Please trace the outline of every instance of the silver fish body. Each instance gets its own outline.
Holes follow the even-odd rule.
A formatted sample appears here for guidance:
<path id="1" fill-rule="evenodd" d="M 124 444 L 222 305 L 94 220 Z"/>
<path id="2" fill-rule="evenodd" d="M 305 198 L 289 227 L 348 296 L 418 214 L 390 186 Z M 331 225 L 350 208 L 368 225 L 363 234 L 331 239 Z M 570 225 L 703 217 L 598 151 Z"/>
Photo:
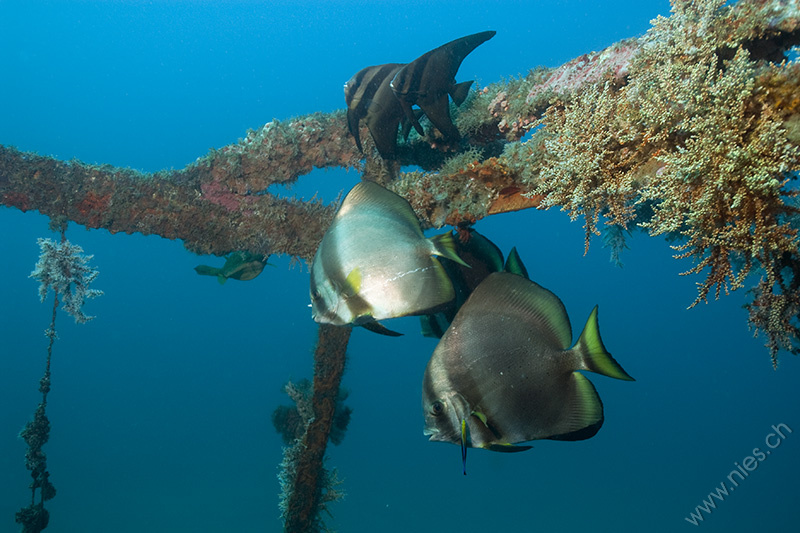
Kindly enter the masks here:
<path id="1" fill-rule="evenodd" d="M 603 424 L 603 406 L 592 383 L 577 370 L 588 370 L 624 380 L 633 380 L 608 353 L 602 343 L 597 324 L 597 307 L 592 313 L 578 342 L 571 348 L 572 333 L 564 305 L 552 292 L 521 276 L 503 272 L 491 274 L 478 286 L 461 308 L 436 348 L 427 366 L 423 381 L 423 407 L 426 434 L 433 440 L 461 444 L 466 426 L 469 437 L 467 445 L 499 451 L 516 451 L 529 448 L 513 445 L 539 439 L 576 440 L 591 438 Z"/>
<path id="2" fill-rule="evenodd" d="M 323 323 L 364 325 L 383 319 L 425 313 L 450 301 L 454 296 L 453 287 L 443 268 L 434 255 L 440 255 L 460 261 L 455 254 L 451 234 L 425 239 L 415 214 L 405 199 L 373 182 L 362 181 L 348 193 L 320 244 L 311 267 L 311 288 L 312 315 L 315 321 Z"/>

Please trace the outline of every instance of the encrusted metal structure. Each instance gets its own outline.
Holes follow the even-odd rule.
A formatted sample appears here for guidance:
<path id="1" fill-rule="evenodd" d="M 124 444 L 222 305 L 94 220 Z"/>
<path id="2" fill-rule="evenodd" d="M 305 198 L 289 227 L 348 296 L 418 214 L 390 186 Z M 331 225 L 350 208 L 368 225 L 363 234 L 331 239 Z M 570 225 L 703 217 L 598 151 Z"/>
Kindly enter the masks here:
<path id="1" fill-rule="evenodd" d="M 435 227 L 467 225 L 492 214 L 521 209 L 559 206 L 574 218 L 584 217 L 587 239 L 601 228 L 641 228 L 652 234 L 678 237 L 678 256 L 696 259 L 690 273 L 703 275 L 697 300 L 744 287 L 748 279 L 756 279 L 749 308 L 749 324 L 764 335 L 774 365 L 779 351 L 800 352 L 800 269 L 797 171 L 800 167 L 800 61 L 785 56 L 800 42 L 800 9 L 796 0 L 741 0 L 728 6 L 724 0 L 674 1 L 671 17 L 658 17 L 646 34 L 582 56 L 555 69 L 535 69 L 522 78 L 492 84 L 475 91 L 455 114 L 455 122 L 464 139 L 460 153 L 442 153 L 437 147 L 435 132 L 422 139 L 414 133 L 400 148 L 397 162 L 383 162 L 365 142 L 366 161 L 348 134 L 344 112 L 316 113 L 283 121 L 272 121 L 238 142 L 213 151 L 182 170 L 143 174 L 127 169 L 60 161 L 0 146 L 0 203 L 25 211 L 31 210 L 113 232 L 137 232 L 182 240 L 192 252 L 222 254 L 241 249 L 256 254 L 287 254 L 310 261 L 336 207 L 279 198 L 267 192 L 271 184 L 291 182 L 314 169 L 335 166 L 362 169 L 365 178 L 380 181 L 409 200 L 423 224 Z M 404 164 L 416 164 L 423 171 L 400 173 Z M 361 139 L 370 139 L 364 127 Z"/>

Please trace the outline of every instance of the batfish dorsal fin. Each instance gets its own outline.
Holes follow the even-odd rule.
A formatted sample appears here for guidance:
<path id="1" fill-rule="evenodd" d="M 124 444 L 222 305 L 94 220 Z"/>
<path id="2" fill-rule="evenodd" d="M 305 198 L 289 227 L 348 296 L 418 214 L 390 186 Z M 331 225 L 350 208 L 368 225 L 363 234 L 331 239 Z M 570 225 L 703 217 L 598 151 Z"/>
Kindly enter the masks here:
<path id="1" fill-rule="evenodd" d="M 438 51 L 442 51 L 448 53 L 452 59 L 451 70 L 454 76 L 464 59 L 477 47 L 493 37 L 497 31 L 490 30 L 473 34 L 457 39 L 445 44 L 429 53 L 434 53 Z"/>
<path id="2" fill-rule="evenodd" d="M 365 180 L 355 185 L 347 195 L 340 208 L 337 217 L 344 215 L 355 207 L 371 206 L 376 207 L 378 212 L 389 213 L 394 217 L 405 222 L 413 229 L 414 233 L 422 234 L 417 217 L 407 200 L 393 192 L 372 181 Z"/>
<path id="3" fill-rule="evenodd" d="M 491 274 L 477 287 L 464 307 L 468 305 L 478 305 L 486 309 L 503 309 L 514 317 L 542 334 L 549 343 L 561 350 L 569 349 L 572 341 L 571 325 L 564 305 L 554 293 L 519 275 L 503 272 L 497 272 Z"/>

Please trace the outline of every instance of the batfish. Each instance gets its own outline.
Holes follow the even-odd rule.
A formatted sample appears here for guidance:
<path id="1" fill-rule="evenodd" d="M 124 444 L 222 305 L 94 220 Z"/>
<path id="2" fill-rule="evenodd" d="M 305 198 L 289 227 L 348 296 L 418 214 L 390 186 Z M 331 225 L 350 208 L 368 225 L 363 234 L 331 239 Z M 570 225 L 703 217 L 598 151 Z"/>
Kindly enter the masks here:
<path id="1" fill-rule="evenodd" d="M 452 233 L 446 233 L 427 240 L 411 207 L 405 199 L 373 182 L 362 181 L 348 193 L 319 245 L 312 264 L 310 288 L 312 315 L 315 321 L 337 325 L 354 324 L 385 334 L 395 334 L 375 321 L 382 319 L 428 313 L 454 299 L 454 289 L 436 255 L 463 263 L 456 254 Z"/>
<path id="2" fill-rule="evenodd" d="M 592 312 L 576 344 L 570 348 L 572 331 L 564 305 L 554 293 L 521 276 L 505 272 L 491 273 L 473 292 L 460 309 L 434 351 L 424 374 L 423 387 L 424 432 L 430 440 L 461 444 L 464 466 L 467 447 L 478 447 L 498 451 L 522 451 L 531 447 L 516 444 L 538 439 L 579 440 L 590 438 L 600 429 L 604 419 L 602 403 L 593 385 L 579 370 L 587 370 L 623 380 L 633 380 L 607 351 L 600 337 L 596 306 Z"/>
<path id="3" fill-rule="evenodd" d="M 469 268 L 444 258 L 441 262 L 454 286 L 455 298 L 441 310 L 434 314 L 425 315 L 420 317 L 422 334 L 427 337 L 441 338 L 452 321 L 461 305 L 465 302 L 470 294 L 490 273 L 503 271 L 518 274 L 528 278 L 528 273 L 515 247 L 510 252 L 504 263 L 502 252 L 494 243 L 473 228 L 465 228 L 458 234 L 461 238 L 455 239 L 457 255 L 469 264 Z"/>
<path id="4" fill-rule="evenodd" d="M 450 116 L 448 94 L 457 106 L 464 102 L 473 81 L 456 83 L 455 76 L 464 58 L 477 47 L 495 35 L 496 31 L 485 31 L 457 39 L 428 52 L 399 69 L 390 83 L 391 88 L 402 106 L 405 115 L 420 135 L 425 134 L 411 107 L 417 105 L 444 137 L 446 141 L 460 141 L 460 135 Z"/>
<path id="5" fill-rule="evenodd" d="M 389 63 L 389 64 L 366 67 L 354 75 L 344 86 L 347 109 L 348 130 L 354 136 L 358 150 L 363 150 L 360 139 L 359 125 L 360 119 L 365 119 L 371 135 L 382 158 L 391 159 L 395 157 L 398 125 L 404 117 L 404 111 L 389 85 L 391 81 L 404 64 Z"/>

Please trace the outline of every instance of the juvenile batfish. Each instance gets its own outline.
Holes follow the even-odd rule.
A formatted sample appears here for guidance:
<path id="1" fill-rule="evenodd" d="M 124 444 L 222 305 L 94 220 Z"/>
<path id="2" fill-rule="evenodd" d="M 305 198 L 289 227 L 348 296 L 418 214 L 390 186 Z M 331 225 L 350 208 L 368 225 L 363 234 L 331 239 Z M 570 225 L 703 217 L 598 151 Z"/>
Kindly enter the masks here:
<path id="1" fill-rule="evenodd" d="M 491 273 L 473 292 L 460 309 L 434 351 L 424 374 L 423 387 L 424 432 L 431 440 L 461 444 L 464 459 L 467 447 L 479 447 L 497 451 L 519 451 L 531 448 L 514 444 L 538 439 L 579 440 L 590 438 L 599 430 L 604 420 L 602 403 L 592 383 L 576 370 L 587 370 L 623 380 L 633 380 L 611 356 L 603 345 L 599 332 L 596 306 L 592 312 L 576 344 L 571 349 L 572 331 L 564 305 L 556 295 L 524 277 L 509 273 Z"/>
<path id="2" fill-rule="evenodd" d="M 359 121 L 364 118 L 377 149 L 383 158 L 390 159 L 395 157 L 398 126 L 404 116 L 404 111 L 389 85 L 395 74 L 405 64 L 387 64 L 367 67 L 355 74 L 344 86 L 347 109 L 348 129 L 354 137 L 357 147 L 362 150 L 359 129 Z"/>
<path id="3" fill-rule="evenodd" d="M 460 141 L 460 135 L 450 116 L 448 94 L 458 107 L 467 97 L 472 81 L 456 83 L 455 76 L 464 58 L 478 46 L 495 36 L 496 31 L 485 31 L 454 40 L 426 53 L 398 70 L 390 84 L 406 116 L 421 136 L 425 134 L 411 107 L 416 104 L 448 141 Z"/>
<path id="4" fill-rule="evenodd" d="M 426 313 L 450 301 L 454 296 L 453 286 L 434 254 L 461 262 L 455 252 L 452 234 L 446 233 L 427 240 L 411 207 L 405 199 L 373 182 L 362 181 L 348 193 L 321 242 L 312 263 L 310 288 L 312 315 L 316 322 L 338 325 L 355 324 L 386 334 L 394 334 L 376 322 L 381 319 Z"/>

